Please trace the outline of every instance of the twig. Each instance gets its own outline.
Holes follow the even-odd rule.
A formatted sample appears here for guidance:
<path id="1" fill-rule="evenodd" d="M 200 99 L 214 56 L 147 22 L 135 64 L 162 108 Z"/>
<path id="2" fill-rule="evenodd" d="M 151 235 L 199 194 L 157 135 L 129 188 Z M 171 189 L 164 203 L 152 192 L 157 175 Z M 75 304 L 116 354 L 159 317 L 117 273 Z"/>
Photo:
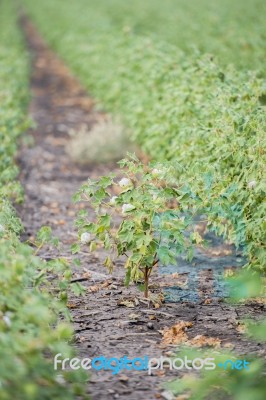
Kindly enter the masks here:
<path id="1" fill-rule="evenodd" d="M 91 277 L 88 277 L 84 278 L 86 277 L 83 277 L 79 278 L 75 278 L 70 281 L 70 283 L 80 282 L 89 280 Z"/>
<path id="2" fill-rule="evenodd" d="M 157 335 L 160 333 L 156 332 L 152 332 L 154 333 L 148 332 L 140 332 L 138 333 L 129 333 L 124 335 L 125 337 L 127 336 L 131 336 L 146 335 Z"/>
<path id="3" fill-rule="evenodd" d="M 173 315 L 165 312 L 152 310 L 140 309 L 141 312 L 149 314 L 158 314 L 170 317 L 172 318 L 176 316 Z"/>

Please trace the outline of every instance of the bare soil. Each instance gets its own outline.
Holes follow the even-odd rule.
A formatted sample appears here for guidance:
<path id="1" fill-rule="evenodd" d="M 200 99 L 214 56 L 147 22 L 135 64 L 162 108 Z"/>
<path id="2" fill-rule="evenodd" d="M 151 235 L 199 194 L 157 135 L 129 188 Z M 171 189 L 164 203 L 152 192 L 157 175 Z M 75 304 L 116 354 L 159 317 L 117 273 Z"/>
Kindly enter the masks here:
<path id="1" fill-rule="evenodd" d="M 246 338 L 239 327 L 239 321 L 244 317 L 260 319 L 265 311 L 265 306 L 259 302 L 250 304 L 234 306 L 227 303 L 221 297 L 213 298 L 214 272 L 216 267 L 223 266 L 228 269 L 235 267 L 240 256 L 229 244 L 222 243 L 220 239 L 211 237 L 209 250 L 198 249 L 195 260 L 189 265 L 185 260 L 179 259 L 178 265 L 165 270 L 161 268 L 154 270 L 151 279 L 151 291 L 154 302 L 146 303 L 135 284 L 125 288 L 123 282 L 124 269 L 122 261 L 118 261 L 113 276 L 109 276 L 102 264 L 105 254 L 103 250 L 91 255 L 86 246 L 82 249 L 80 269 L 73 266 L 73 279 L 81 280 L 86 289 L 86 296 L 77 298 L 72 294 L 69 303 L 75 334 L 75 343 L 79 356 L 92 358 L 101 355 L 118 358 L 126 355 L 130 358 L 149 356 L 158 357 L 172 354 L 178 345 L 162 345 L 162 330 L 183 321 L 193 322 L 185 332 L 190 340 L 199 335 L 219 339 L 222 347 L 230 347 L 242 357 L 248 353 L 262 356 L 265 352 L 265 347 Z M 30 114 L 37 125 L 27 133 L 34 139 L 34 145 L 30 147 L 22 144 L 18 157 L 18 162 L 21 169 L 20 180 L 25 190 L 25 203 L 17 209 L 26 229 L 21 239 L 33 238 L 42 225 L 50 225 L 62 243 L 61 256 L 71 259 L 70 245 L 77 239 L 77 233 L 74 227 L 75 212 L 85 204 L 74 205 L 71 200 L 72 195 L 87 178 L 96 177 L 117 169 L 116 165 L 80 166 L 72 162 L 65 150 L 69 137 L 68 133 L 70 129 L 79 130 L 84 123 L 89 128 L 107 116 L 100 110 L 61 60 L 48 48 L 31 23 L 24 19 L 23 26 L 28 47 L 32 56 L 31 87 L 32 95 Z M 164 382 L 184 373 L 177 371 L 172 372 L 166 369 L 150 376 L 144 371 L 124 371 L 114 376 L 110 371 L 92 371 L 88 383 L 88 390 L 93 400 L 119 399 L 144 400 L 171 398 L 162 386 Z M 198 267 L 199 287 L 187 287 L 186 282 L 190 269 L 196 272 Z M 57 251 L 49 247 L 42 250 L 40 256 L 47 260 L 58 256 Z M 199 296 L 196 301 L 189 295 L 196 290 Z M 175 295 L 178 290 L 182 292 L 177 301 Z M 204 224 L 198 223 L 199 229 L 204 230 Z"/>

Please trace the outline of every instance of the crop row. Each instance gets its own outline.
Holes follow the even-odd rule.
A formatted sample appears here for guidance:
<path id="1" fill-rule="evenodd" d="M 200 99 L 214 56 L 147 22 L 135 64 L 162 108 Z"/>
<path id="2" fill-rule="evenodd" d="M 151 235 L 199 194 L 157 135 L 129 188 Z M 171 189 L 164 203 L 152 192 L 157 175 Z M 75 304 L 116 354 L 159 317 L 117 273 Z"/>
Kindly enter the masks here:
<path id="1" fill-rule="evenodd" d="M 136 7 L 125 6 L 118 0 L 113 4 L 103 0 L 88 4 L 84 2 L 62 2 L 58 0 L 49 0 L 42 4 L 27 0 L 28 10 L 47 40 L 68 64 L 90 92 L 94 95 L 107 110 L 120 115 L 136 140 L 153 159 L 161 161 L 171 160 L 183 166 L 177 170 L 177 184 L 187 184 L 195 194 L 202 199 L 202 209 L 208 216 L 212 229 L 228 238 L 243 249 L 249 264 L 265 270 L 264 223 L 265 206 L 263 199 L 265 195 L 265 106 L 266 100 L 265 85 L 260 73 L 238 68 L 218 63 L 213 56 L 196 51 L 185 52 L 161 39 L 168 36 L 159 30 L 157 36 L 147 34 L 155 29 L 153 19 L 158 20 L 160 12 L 148 2 L 144 8 L 137 2 L 132 2 Z M 245 64 L 242 49 L 236 50 L 231 37 L 228 43 L 222 40 L 218 32 L 215 37 L 209 36 L 210 45 L 208 49 L 216 48 L 215 43 L 218 36 L 222 49 L 220 54 L 231 51 L 233 61 L 238 58 Z M 262 26 L 258 23 L 257 29 L 251 29 L 249 38 L 252 42 L 261 44 Z M 204 27 L 200 22 L 204 12 L 204 7 L 196 15 L 190 14 L 190 24 Z M 145 36 L 131 26 L 137 26 L 143 17 L 142 10 L 146 11 L 143 23 Z M 223 9 L 222 16 L 231 10 L 228 2 L 218 2 Z M 196 35 L 191 46 L 202 47 Z M 128 7 L 132 10 L 130 25 L 126 24 L 128 14 Z M 169 24 L 173 36 L 178 30 Z M 263 64 L 258 61 L 256 66 L 261 70 Z M 254 12 L 259 22 L 260 11 Z M 248 56 L 253 57 L 252 47 Z M 166 19 L 165 32 L 169 28 Z M 236 22 L 235 29 L 241 29 Z M 250 5 L 246 16 L 250 15 Z"/>
<path id="2" fill-rule="evenodd" d="M 14 162 L 14 158 L 17 148 L 16 143 L 18 138 L 29 126 L 26 116 L 29 97 L 28 81 L 28 55 L 25 49 L 21 33 L 17 25 L 14 3 L 8 0 L 0 2 L 0 360 L 0 398 L 4 400 L 19 399 L 23 400 L 56 398 L 61 399 L 73 399 L 75 391 L 80 389 L 71 383 L 75 377 L 66 375 L 60 377 L 53 368 L 52 355 L 63 351 L 67 354 L 71 354 L 72 350 L 67 343 L 73 333 L 67 323 L 57 323 L 59 312 L 63 311 L 63 304 L 57 300 L 57 296 L 52 297 L 50 290 L 45 289 L 45 279 L 47 272 L 53 268 L 52 264 L 48 265 L 35 256 L 32 247 L 19 241 L 19 235 L 22 230 L 22 225 L 12 205 L 16 201 L 20 201 L 23 195 L 22 190 L 16 178 L 18 170 Z M 43 229 L 39 235 L 39 241 L 49 240 L 49 230 Z M 57 271 L 52 271 L 62 277 L 66 269 L 63 264 L 58 261 Z M 55 295 L 57 290 L 53 287 Z"/>

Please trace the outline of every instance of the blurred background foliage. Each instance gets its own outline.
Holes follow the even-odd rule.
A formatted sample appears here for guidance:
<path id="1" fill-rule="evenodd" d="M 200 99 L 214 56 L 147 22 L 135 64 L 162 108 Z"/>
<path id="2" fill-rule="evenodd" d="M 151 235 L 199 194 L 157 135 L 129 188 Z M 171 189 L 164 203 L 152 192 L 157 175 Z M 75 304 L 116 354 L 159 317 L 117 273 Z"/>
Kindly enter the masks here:
<path id="1" fill-rule="evenodd" d="M 22 33 L 17 23 L 17 10 L 13 1 L 3 0 L 0 4 L 0 361 L 0 400 L 17 399 L 21 400 L 52 399 L 74 399 L 76 395 L 84 393 L 80 382 L 88 377 L 83 374 L 63 371 L 60 375 L 53 367 L 53 355 L 59 352 L 69 356 L 74 356 L 73 348 L 69 345 L 73 332 L 70 324 L 58 320 L 66 308 L 65 303 L 59 300 L 60 286 L 67 286 L 67 280 L 63 277 L 70 267 L 62 260 L 49 264 L 34 256 L 33 248 L 20 242 L 20 234 L 23 228 L 12 203 L 23 200 L 23 191 L 16 179 L 18 171 L 14 158 L 17 150 L 17 139 L 30 125 L 27 115 L 27 109 L 29 98 L 29 57 L 25 47 Z M 58 276 L 58 286 L 52 288 L 48 284 L 47 276 L 51 271 Z M 40 240 L 50 240 L 49 229 L 43 229 L 40 233 Z"/>
<path id="2" fill-rule="evenodd" d="M 118 115 L 131 132 L 131 136 L 152 159 L 161 161 L 170 160 L 179 162 L 184 168 L 177 178 L 177 184 L 188 183 L 192 189 L 202 200 L 202 209 L 208 216 L 210 227 L 242 248 L 248 259 L 248 265 L 265 271 L 265 201 L 265 131 L 266 127 L 265 110 L 266 89 L 264 75 L 265 33 L 263 19 L 264 1 L 217 0 L 181 1 L 138 1 L 126 2 L 121 0 L 77 1 L 48 0 L 40 4 L 30 0 L 25 0 L 29 14 L 50 44 L 61 56 L 103 107 L 112 113 Z"/>

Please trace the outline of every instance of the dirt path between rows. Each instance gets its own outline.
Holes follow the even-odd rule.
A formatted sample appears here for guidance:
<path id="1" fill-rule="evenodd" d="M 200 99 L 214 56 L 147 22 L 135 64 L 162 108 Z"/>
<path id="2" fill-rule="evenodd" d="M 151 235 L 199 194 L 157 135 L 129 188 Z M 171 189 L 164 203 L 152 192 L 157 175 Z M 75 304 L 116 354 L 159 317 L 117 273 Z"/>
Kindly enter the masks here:
<path id="1" fill-rule="evenodd" d="M 211 239 L 212 246 L 208 251 L 198 250 L 196 259 L 189 266 L 184 260 L 180 260 L 179 266 L 171 266 L 163 275 L 157 269 L 152 277 L 153 292 L 156 296 L 164 289 L 166 300 L 159 309 L 142 301 L 140 294 L 134 285 L 126 289 L 123 285 L 123 266 L 119 261 L 113 277 L 108 276 L 102 264 L 104 251 L 91 255 L 85 247 L 81 256 L 81 265 L 79 269 L 73 267 L 73 278 L 84 278 L 83 284 L 87 288 L 85 297 L 71 296 L 69 307 L 72 314 L 75 333 L 75 341 L 80 357 L 94 357 L 102 355 L 119 358 L 126 355 L 130 358 L 148 356 L 152 357 L 169 356 L 176 346 L 161 346 L 162 335 L 160 331 L 181 321 L 190 321 L 193 325 L 184 333 L 191 339 L 201 335 L 221 339 L 221 347 L 230 345 L 241 355 L 248 353 L 265 355 L 265 348 L 244 338 L 238 324 L 240 319 L 246 315 L 255 318 L 261 317 L 265 306 L 259 303 L 236 307 L 227 304 L 220 299 L 213 299 L 213 276 L 212 269 L 225 262 L 224 266 L 228 268 L 235 265 L 235 260 L 239 257 L 229 245 L 223 245 L 220 240 Z M 25 227 L 24 240 L 35 235 L 39 228 L 44 225 L 50 225 L 62 243 L 61 256 L 71 258 L 70 245 L 76 240 L 77 234 L 74 228 L 74 214 L 80 206 L 72 204 L 71 197 L 81 184 L 89 177 L 97 177 L 117 167 L 113 166 L 80 167 L 72 162 L 65 151 L 65 146 L 69 139 L 68 130 L 73 129 L 77 130 L 84 124 L 89 128 L 106 117 L 103 113 L 97 111 L 92 100 L 62 62 L 47 47 L 34 28 L 28 21 L 24 20 L 23 25 L 28 46 L 32 56 L 32 70 L 31 83 L 32 99 L 29 112 L 36 123 L 36 128 L 28 133 L 35 139 L 32 147 L 22 146 L 18 159 L 21 170 L 20 180 L 25 190 L 25 203 L 18 210 Z M 144 371 L 123 371 L 113 376 L 110 371 L 92 371 L 88 384 L 88 390 L 93 400 L 119 399 L 136 400 L 167 399 L 171 398 L 160 385 L 167 380 L 181 374 L 177 371 L 156 371 L 150 376 Z M 187 287 L 187 292 L 183 291 L 189 268 L 199 268 L 200 285 L 198 289 L 199 299 L 195 301 L 185 294 L 191 292 L 191 288 Z M 39 255 L 47 260 L 58 256 L 57 251 L 46 247 Z M 175 295 L 178 290 L 185 295 L 177 302 L 171 301 L 171 295 Z"/>

